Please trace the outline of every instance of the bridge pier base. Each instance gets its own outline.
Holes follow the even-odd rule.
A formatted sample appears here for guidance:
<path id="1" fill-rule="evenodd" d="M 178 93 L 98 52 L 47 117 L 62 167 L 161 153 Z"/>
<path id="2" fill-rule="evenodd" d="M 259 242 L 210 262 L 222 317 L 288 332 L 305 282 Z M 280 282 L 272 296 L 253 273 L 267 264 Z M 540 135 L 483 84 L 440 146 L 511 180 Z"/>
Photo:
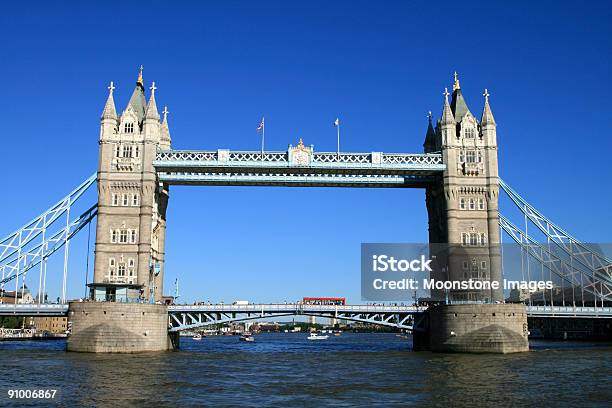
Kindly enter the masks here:
<path id="1" fill-rule="evenodd" d="M 414 331 L 414 350 L 428 350 L 436 352 L 487 353 L 506 353 L 523 352 L 529 350 L 528 340 L 527 313 L 524 305 L 512 304 L 458 304 L 454 305 L 443 305 L 432 307 L 427 312 L 429 321 L 418 331 Z"/>
<path id="2" fill-rule="evenodd" d="M 67 345 L 67 351 L 103 353 L 129 353 L 172 350 L 178 348 L 178 333 L 168 333 L 168 314 L 166 305 L 101 302 L 71 302 L 69 306 L 68 317 L 71 327 L 71 332 L 68 338 Z"/>

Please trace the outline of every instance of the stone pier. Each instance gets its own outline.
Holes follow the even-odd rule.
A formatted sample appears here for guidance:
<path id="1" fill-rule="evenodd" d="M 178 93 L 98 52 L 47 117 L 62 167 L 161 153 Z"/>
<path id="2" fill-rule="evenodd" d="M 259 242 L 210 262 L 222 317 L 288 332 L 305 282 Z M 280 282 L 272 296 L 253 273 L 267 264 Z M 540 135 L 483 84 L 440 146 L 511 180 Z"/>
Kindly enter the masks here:
<path id="1" fill-rule="evenodd" d="M 72 302 L 69 306 L 68 318 L 71 323 L 71 333 L 68 338 L 67 345 L 67 351 L 103 353 L 129 353 L 172 350 L 178 348 L 178 335 L 168 333 L 168 316 L 167 307 L 163 305 L 107 302 Z"/>
<path id="2" fill-rule="evenodd" d="M 527 314 L 525 306 L 517 304 L 456 304 L 454 305 L 442 305 L 430 308 L 427 312 L 428 316 L 428 323 L 424 326 L 425 331 L 415 332 L 414 338 L 415 350 L 430 350 L 436 352 L 489 353 L 505 353 L 524 352 L 529 350 L 528 337 Z"/>

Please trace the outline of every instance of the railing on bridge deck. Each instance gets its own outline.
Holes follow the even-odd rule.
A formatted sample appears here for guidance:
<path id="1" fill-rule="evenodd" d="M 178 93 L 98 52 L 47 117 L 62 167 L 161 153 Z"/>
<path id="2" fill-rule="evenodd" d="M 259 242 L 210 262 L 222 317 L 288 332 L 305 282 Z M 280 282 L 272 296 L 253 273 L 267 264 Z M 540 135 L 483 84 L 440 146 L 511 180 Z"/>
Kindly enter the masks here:
<path id="1" fill-rule="evenodd" d="M 215 167 L 219 166 L 228 167 L 286 168 L 295 165 L 290 161 L 288 152 L 264 152 L 262 157 L 261 152 L 220 150 L 208 151 L 173 150 L 159 151 L 154 162 L 155 166 L 160 168 L 173 167 L 182 168 Z M 312 152 L 310 163 L 297 165 L 325 169 L 340 169 L 345 168 L 364 169 L 379 168 L 377 169 L 402 170 L 415 169 L 444 171 L 445 167 L 440 153 L 415 154 L 411 153 L 385 153 L 381 152 L 363 153 L 348 153 Z"/>
<path id="2" fill-rule="evenodd" d="M 571 317 L 594 318 L 612 318 L 612 307 L 584 307 L 562 306 L 527 306 L 527 314 L 531 317 Z"/>
<path id="3" fill-rule="evenodd" d="M 0 316 L 63 316 L 67 314 L 68 310 L 68 304 L 10 304 L 4 303 L 0 305 Z"/>

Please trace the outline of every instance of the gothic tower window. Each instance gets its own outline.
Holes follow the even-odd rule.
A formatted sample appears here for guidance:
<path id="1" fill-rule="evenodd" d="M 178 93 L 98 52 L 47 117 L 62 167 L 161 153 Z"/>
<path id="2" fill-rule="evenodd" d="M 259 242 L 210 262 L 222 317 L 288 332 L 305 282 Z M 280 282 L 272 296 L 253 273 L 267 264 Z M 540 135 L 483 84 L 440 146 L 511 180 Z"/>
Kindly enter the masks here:
<path id="1" fill-rule="evenodd" d="M 470 198 L 469 201 L 469 210 L 475 210 L 475 202 L 474 198 Z"/>
<path id="2" fill-rule="evenodd" d="M 473 150 L 468 150 L 466 153 L 466 162 L 471 163 L 475 163 L 476 161 L 476 152 Z"/>
<path id="3" fill-rule="evenodd" d="M 127 133 L 134 133 L 134 123 L 132 122 L 127 122 L 129 123 L 125 123 L 124 128 L 124 132 Z"/>
<path id="4" fill-rule="evenodd" d="M 118 206 L 119 203 L 118 194 L 114 193 L 112 195 L 112 206 Z"/>
<path id="5" fill-rule="evenodd" d="M 486 244 L 486 236 L 484 233 L 470 232 L 462 232 L 461 235 L 461 244 L 464 246 L 477 246 Z"/>
<path id="6" fill-rule="evenodd" d="M 115 275 L 115 273 L 116 261 L 114 257 L 110 257 L 112 258 L 109 258 L 109 266 L 107 278 L 109 279 Z"/>
<path id="7" fill-rule="evenodd" d="M 124 229 L 121 229 L 120 231 L 119 238 L 119 242 L 122 243 L 127 243 L 128 241 L 128 230 Z"/>
<path id="8" fill-rule="evenodd" d="M 122 197 L 122 206 L 128 206 L 128 194 L 123 194 Z"/>
<path id="9" fill-rule="evenodd" d="M 130 233 L 130 242 L 132 243 L 136 243 L 136 230 L 131 230 Z"/>
<path id="10" fill-rule="evenodd" d="M 138 206 L 139 204 L 139 195 L 137 193 L 133 193 L 135 194 L 132 194 L 132 206 Z"/>
<path id="11" fill-rule="evenodd" d="M 125 158 L 131 158 L 132 156 L 132 146 L 130 145 L 127 145 L 123 146 L 122 156 Z"/>
<path id="12" fill-rule="evenodd" d="M 466 207 L 465 198 L 461 197 L 459 201 L 459 207 L 461 210 L 465 210 Z"/>
<path id="13" fill-rule="evenodd" d="M 479 210 L 483 210 L 485 209 L 484 200 L 483 198 L 479 198 L 478 201 L 478 208 Z"/>
<path id="14" fill-rule="evenodd" d="M 117 231 L 118 230 L 111 230 L 111 243 L 117 243 L 118 236 Z"/>
<path id="15" fill-rule="evenodd" d="M 472 139 L 475 137 L 475 129 L 471 127 L 467 127 L 469 128 L 466 128 L 464 133 L 465 137 L 465 138 Z"/>
<path id="16" fill-rule="evenodd" d="M 120 263 L 118 266 L 118 276 L 121 277 L 125 277 L 126 267 L 125 263 Z"/>

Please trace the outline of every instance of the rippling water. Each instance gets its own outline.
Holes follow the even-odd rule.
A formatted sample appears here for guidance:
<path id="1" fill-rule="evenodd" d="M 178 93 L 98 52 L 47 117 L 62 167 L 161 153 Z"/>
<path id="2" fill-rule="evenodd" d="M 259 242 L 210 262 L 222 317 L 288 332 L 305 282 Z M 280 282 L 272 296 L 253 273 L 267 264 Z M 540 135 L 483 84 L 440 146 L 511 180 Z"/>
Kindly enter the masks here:
<path id="1" fill-rule="evenodd" d="M 198 341 L 182 337 L 181 352 L 150 353 L 127 355 L 99 355 L 64 352 L 64 341 L 36 342 L 0 342 L 3 369 L 0 378 L 0 406 L 10 406 L 12 402 L 7 399 L 7 390 L 13 388 L 55 388 L 59 390 L 58 404 L 65 406 L 121 407 L 126 406 L 347 406 L 431 406 L 450 407 L 473 406 L 610 406 L 612 377 L 612 346 L 603 344 L 560 342 L 532 342 L 532 352 L 509 355 L 481 355 L 437 354 L 411 351 L 411 343 L 392 334 L 346 334 L 319 342 L 306 341 L 305 334 L 259 334 L 254 343 L 239 342 L 237 337 L 211 337 Z M 20 405 L 36 406 L 35 402 L 20 401 Z M 49 402 L 37 403 L 41 406 L 49 406 Z"/>

